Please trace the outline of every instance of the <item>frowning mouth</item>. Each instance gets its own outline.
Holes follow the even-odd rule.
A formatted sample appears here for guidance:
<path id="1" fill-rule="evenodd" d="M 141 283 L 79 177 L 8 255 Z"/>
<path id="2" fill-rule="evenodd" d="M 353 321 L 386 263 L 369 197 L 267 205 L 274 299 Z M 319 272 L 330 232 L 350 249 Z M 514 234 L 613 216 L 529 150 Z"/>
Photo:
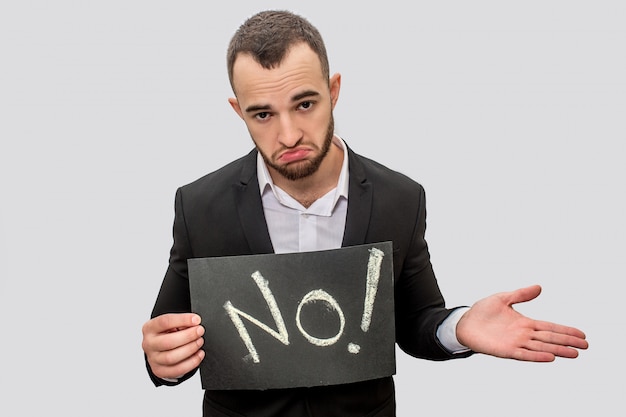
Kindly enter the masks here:
<path id="1" fill-rule="evenodd" d="M 311 149 L 301 148 L 292 150 L 286 151 L 281 154 L 278 159 L 281 162 L 286 163 L 290 163 L 299 161 L 305 159 L 311 153 Z"/>

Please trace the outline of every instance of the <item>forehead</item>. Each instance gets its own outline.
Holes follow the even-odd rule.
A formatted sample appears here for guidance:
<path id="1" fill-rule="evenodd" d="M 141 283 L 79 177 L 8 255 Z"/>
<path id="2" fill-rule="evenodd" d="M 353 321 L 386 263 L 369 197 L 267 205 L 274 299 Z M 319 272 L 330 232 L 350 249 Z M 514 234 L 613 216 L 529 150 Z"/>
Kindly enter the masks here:
<path id="1" fill-rule="evenodd" d="M 305 42 L 291 47 L 278 67 L 268 69 L 264 68 L 248 54 L 240 54 L 235 61 L 233 68 L 233 83 L 238 100 L 250 96 L 292 91 L 299 88 L 319 89 L 321 85 L 328 84 L 324 78 L 319 57 Z"/>

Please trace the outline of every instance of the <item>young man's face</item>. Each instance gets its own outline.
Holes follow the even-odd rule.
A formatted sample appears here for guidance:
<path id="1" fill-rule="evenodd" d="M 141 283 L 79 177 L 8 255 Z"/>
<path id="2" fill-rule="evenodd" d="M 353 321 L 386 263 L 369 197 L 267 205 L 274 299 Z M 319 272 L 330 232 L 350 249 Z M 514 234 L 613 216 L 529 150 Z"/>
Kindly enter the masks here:
<path id="1" fill-rule="evenodd" d="M 257 148 L 265 160 L 272 175 L 278 174 L 290 180 L 305 178 L 315 173 L 322 162 L 332 142 L 334 126 L 332 112 L 338 96 L 340 84 L 340 75 L 336 74 L 329 80 L 324 78 L 318 56 L 303 42 L 291 48 L 280 66 L 268 70 L 259 65 L 251 56 L 244 54 L 238 56 L 233 67 L 233 82 L 236 98 L 228 99 L 231 105 L 244 121 Z"/>

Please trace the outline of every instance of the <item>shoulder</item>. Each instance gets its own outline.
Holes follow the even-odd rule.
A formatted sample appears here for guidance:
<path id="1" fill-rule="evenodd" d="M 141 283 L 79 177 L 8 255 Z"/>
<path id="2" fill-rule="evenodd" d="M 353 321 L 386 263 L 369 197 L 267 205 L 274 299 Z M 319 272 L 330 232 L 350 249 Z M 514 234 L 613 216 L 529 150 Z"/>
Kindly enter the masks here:
<path id="1" fill-rule="evenodd" d="M 351 178 L 362 184 L 370 183 L 375 186 L 384 188 L 394 192 L 423 193 L 423 187 L 418 181 L 399 171 L 393 169 L 375 160 L 356 153 L 349 148 L 349 165 Z"/>
<path id="2" fill-rule="evenodd" d="M 179 191 L 189 196 L 200 194 L 205 197 L 209 194 L 222 194 L 233 187 L 234 184 L 246 184 L 256 178 L 256 159 L 257 151 L 254 149 L 247 154 L 237 159 L 191 182 L 180 187 Z"/>

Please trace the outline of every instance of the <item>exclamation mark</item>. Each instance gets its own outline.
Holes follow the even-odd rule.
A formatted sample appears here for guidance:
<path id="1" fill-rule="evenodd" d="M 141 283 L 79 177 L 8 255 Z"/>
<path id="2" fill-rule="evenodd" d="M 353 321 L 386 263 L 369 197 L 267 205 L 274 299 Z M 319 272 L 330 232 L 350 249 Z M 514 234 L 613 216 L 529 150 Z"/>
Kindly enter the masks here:
<path id="1" fill-rule="evenodd" d="M 363 332 L 368 332 L 371 322 L 373 309 L 378 287 L 382 261 L 385 252 L 373 247 L 370 251 L 370 255 L 367 266 L 366 289 L 364 304 L 364 309 L 360 326 Z M 351 342 L 348 346 L 348 351 L 355 354 L 360 351 L 360 346 Z"/>
<path id="2" fill-rule="evenodd" d="M 364 304 L 364 310 L 361 323 L 361 328 L 363 332 L 367 332 L 371 323 L 373 308 L 375 299 L 377 292 L 380 275 L 381 266 L 384 252 L 376 248 L 372 248 L 370 251 L 370 255 L 367 268 L 366 293 Z"/>

